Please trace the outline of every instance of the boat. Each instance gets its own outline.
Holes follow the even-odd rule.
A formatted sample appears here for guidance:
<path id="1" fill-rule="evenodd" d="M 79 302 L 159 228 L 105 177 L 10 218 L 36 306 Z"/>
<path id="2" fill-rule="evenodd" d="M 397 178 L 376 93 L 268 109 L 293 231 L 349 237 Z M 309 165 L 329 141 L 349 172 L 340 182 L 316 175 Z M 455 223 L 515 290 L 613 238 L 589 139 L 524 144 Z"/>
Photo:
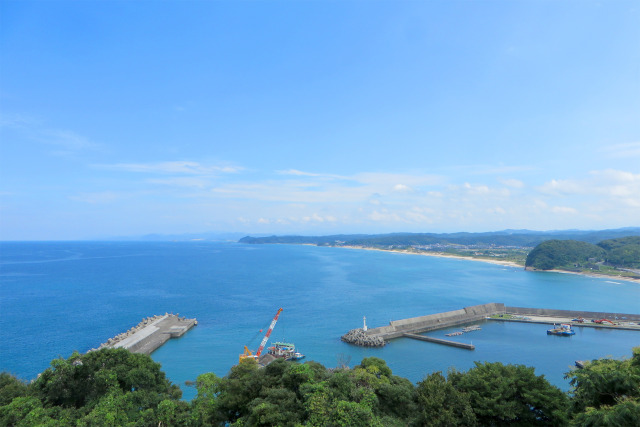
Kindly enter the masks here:
<path id="1" fill-rule="evenodd" d="M 461 331 L 458 331 L 454 332 L 445 334 L 445 336 L 456 336 L 461 335 L 464 333 Z"/>
<path id="2" fill-rule="evenodd" d="M 575 331 L 573 331 L 570 324 L 562 324 L 558 327 L 555 327 L 552 329 L 547 330 L 547 334 L 549 335 L 570 336 L 575 334 Z M 556 326 L 555 323 L 554 326 Z"/>
<path id="3" fill-rule="evenodd" d="M 295 352 L 291 359 L 289 360 L 299 360 L 305 358 L 305 355 L 298 352 Z"/>
<path id="4" fill-rule="evenodd" d="M 305 356 L 299 352 L 296 352 L 295 345 L 291 343 L 281 342 L 274 342 L 268 349 L 268 354 L 269 354 L 277 358 L 282 358 L 286 360 L 299 360 L 304 358 Z"/>
<path id="5" fill-rule="evenodd" d="M 478 325 L 473 325 L 471 326 L 465 327 L 461 330 L 465 333 L 471 332 L 474 331 L 481 330 L 481 327 Z"/>

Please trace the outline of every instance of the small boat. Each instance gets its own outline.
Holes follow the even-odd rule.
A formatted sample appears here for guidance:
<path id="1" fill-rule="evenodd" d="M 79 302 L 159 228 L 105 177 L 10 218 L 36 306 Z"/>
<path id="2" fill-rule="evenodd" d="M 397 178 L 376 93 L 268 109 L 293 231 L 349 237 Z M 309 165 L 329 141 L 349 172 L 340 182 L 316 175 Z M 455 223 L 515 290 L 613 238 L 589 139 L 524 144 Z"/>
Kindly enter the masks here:
<path id="1" fill-rule="evenodd" d="M 470 326 L 463 328 L 462 332 L 466 333 L 474 331 L 481 330 L 481 327 L 478 325 L 473 325 L 471 326 Z"/>
<path id="2" fill-rule="evenodd" d="M 295 352 L 291 358 L 290 360 L 299 360 L 305 358 L 305 355 L 302 354 L 298 352 Z"/>
<path id="3" fill-rule="evenodd" d="M 570 336 L 575 334 L 575 331 L 573 331 L 570 324 L 562 324 L 558 327 L 555 327 L 552 329 L 547 330 L 547 334 L 549 335 Z"/>
<path id="4" fill-rule="evenodd" d="M 444 335 L 446 336 L 456 336 L 461 335 L 464 333 L 461 331 L 455 331 L 457 332 L 454 332 L 450 333 Z"/>
<path id="5" fill-rule="evenodd" d="M 268 354 L 269 354 L 277 358 L 282 358 L 286 360 L 299 360 L 305 357 L 304 355 L 296 351 L 295 345 L 291 343 L 279 342 L 274 342 L 273 345 L 268 348 Z"/>

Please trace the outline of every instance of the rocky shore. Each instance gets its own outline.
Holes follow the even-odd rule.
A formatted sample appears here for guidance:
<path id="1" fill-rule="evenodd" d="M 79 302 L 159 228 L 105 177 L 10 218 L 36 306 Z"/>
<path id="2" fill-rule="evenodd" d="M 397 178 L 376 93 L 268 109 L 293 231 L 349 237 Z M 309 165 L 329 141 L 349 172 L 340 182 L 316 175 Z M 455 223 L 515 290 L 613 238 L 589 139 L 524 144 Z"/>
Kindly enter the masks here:
<path id="1" fill-rule="evenodd" d="M 376 336 L 370 336 L 361 328 L 351 330 L 346 334 L 341 337 L 341 340 L 350 344 L 368 347 L 377 347 L 384 346 L 385 342 L 383 338 Z"/>

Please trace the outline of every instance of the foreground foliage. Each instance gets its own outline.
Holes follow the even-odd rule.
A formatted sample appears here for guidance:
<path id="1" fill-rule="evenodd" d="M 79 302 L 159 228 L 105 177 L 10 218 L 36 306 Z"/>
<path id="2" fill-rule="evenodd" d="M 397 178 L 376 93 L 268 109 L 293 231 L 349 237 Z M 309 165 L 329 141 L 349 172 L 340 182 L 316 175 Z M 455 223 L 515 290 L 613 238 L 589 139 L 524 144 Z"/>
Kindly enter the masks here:
<path id="1" fill-rule="evenodd" d="M 394 375 L 384 361 L 374 357 L 366 358 L 353 369 L 327 369 L 314 361 L 300 364 L 277 360 L 262 370 L 252 359 L 233 367 L 226 377 L 221 378 L 212 373 L 201 374 L 196 381 L 197 397 L 190 402 L 181 401 L 180 389 L 168 381 L 157 363 L 147 356 L 130 353 L 121 349 L 106 349 L 82 355 L 75 353 L 68 359 L 57 359 L 35 381 L 28 385 L 5 373 L 0 374 L 0 426 L 187 426 L 225 425 L 242 426 L 499 426 L 514 425 L 529 426 L 542 425 L 619 426 L 636 425 L 640 417 L 640 346 L 629 360 L 602 359 L 590 362 L 585 369 L 568 372 L 572 391 L 568 396 L 529 367 L 496 363 L 479 363 L 467 372 L 451 370 L 446 377 L 440 372 L 432 373 L 414 386 L 409 380 Z"/>

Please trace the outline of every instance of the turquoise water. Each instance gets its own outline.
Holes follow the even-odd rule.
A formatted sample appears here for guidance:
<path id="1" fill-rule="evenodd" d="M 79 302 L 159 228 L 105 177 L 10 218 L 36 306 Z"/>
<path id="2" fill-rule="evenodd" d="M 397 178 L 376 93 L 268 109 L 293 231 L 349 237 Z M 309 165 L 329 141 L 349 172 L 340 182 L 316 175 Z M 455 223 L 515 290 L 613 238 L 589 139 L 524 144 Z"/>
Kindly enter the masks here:
<path id="1" fill-rule="evenodd" d="M 445 371 L 451 366 L 464 370 L 473 366 L 474 359 L 528 364 L 564 390 L 569 386 L 563 376 L 576 359 L 630 356 L 632 347 L 640 345 L 640 333 L 578 328 L 575 337 L 546 336 L 546 325 L 527 325 L 488 321 L 482 324 L 482 330 L 455 338 L 465 342 L 473 341 L 475 352 L 407 339 L 393 340 L 387 347 L 369 350 L 341 343 L 340 336 L 350 329 L 362 326 L 362 315 L 371 327 L 386 325 L 390 320 L 417 316 L 491 302 L 517 306 L 636 313 L 640 312 L 640 284 L 557 273 L 535 273 L 516 268 L 463 260 L 328 247 L 195 242 L 89 242 L 11 243 L 0 243 L 0 368 L 29 380 L 46 368 L 53 357 L 70 355 L 73 350 L 86 351 L 138 323 L 143 317 L 171 312 L 198 319 L 199 325 L 179 340 L 171 340 L 151 356 L 161 364 L 171 380 L 182 386 L 188 400 L 195 392 L 183 384 L 201 373 L 212 371 L 221 376 L 226 374 L 246 344 L 255 349 L 278 307 L 285 308 L 271 338 L 292 341 L 310 359 L 331 367 L 348 360 L 353 367 L 365 356 L 383 357 L 395 373 L 417 382 L 432 371 Z M 433 336 L 443 336 L 448 331 L 436 331 Z"/>

